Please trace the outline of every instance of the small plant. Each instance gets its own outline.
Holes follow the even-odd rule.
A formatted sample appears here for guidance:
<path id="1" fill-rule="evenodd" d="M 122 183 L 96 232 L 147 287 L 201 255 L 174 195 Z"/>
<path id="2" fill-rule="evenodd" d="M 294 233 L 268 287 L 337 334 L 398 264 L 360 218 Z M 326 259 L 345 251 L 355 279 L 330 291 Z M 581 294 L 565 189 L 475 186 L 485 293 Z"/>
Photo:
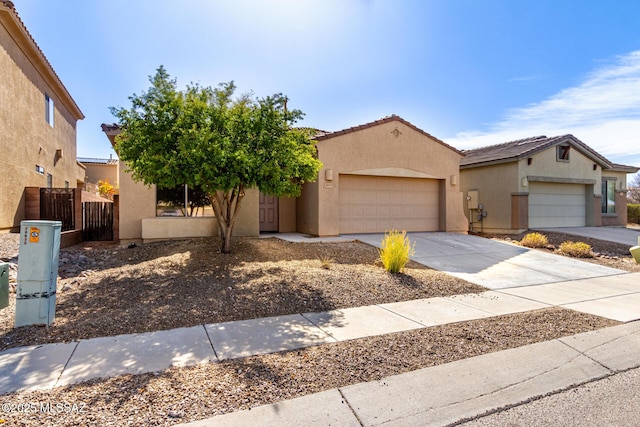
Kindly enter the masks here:
<path id="1" fill-rule="evenodd" d="M 398 273 L 402 271 L 408 262 L 410 257 L 415 253 L 415 242 L 412 246 L 409 239 L 406 235 L 406 231 L 399 232 L 396 230 L 386 232 L 381 244 L 381 248 L 379 251 L 380 259 L 385 269 L 391 273 Z"/>
<path id="2" fill-rule="evenodd" d="M 520 242 L 521 245 L 526 247 L 533 248 L 544 248 L 548 246 L 549 242 L 546 236 L 537 232 L 533 232 L 528 234 L 524 236 Z"/>
<path id="3" fill-rule="evenodd" d="M 559 251 L 564 254 L 574 257 L 581 258 L 593 258 L 592 248 L 589 244 L 582 242 L 578 242 L 566 241 L 561 243 L 559 247 Z"/>
<path id="4" fill-rule="evenodd" d="M 319 258 L 319 260 L 321 264 L 321 268 L 328 270 L 330 269 L 334 261 L 334 259 L 327 256 L 323 256 Z"/>

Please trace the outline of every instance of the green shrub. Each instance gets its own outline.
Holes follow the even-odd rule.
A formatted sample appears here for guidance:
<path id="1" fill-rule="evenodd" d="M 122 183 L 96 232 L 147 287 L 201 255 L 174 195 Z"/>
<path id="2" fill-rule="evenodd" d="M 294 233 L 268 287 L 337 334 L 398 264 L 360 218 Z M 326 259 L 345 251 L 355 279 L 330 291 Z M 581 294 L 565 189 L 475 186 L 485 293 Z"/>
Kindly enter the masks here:
<path id="1" fill-rule="evenodd" d="M 559 251 L 564 254 L 574 257 L 581 258 L 593 258 L 592 248 L 589 244 L 582 242 L 578 242 L 566 241 L 561 243 L 559 247 Z"/>
<path id="2" fill-rule="evenodd" d="M 410 257 L 415 253 L 415 242 L 412 246 L 409 239 L 406 235 L 406 231 L 398 232 L 397 230 L 393 230 L 386 233 L 382 241 L 380 250 L 379 251 L 381 261 L 385 269 L 392 273 L 398 273 L 402 271 L 408 262 Z"/>
<path id="3" fill-rule="evenodd" d="M 521 245 L 526 247 L 533 248 L 542 248 L 547 247 L 549 243 L 547 237 L 537 232 L 533 232 L 528 234 L 524 236 L 520 242 Z"/>
<path id="4" fill-rule="evenodd" d="M 628 204 L 627 206 L 628 218 L 628 223 L 640 224 L 640 204 Z"/>

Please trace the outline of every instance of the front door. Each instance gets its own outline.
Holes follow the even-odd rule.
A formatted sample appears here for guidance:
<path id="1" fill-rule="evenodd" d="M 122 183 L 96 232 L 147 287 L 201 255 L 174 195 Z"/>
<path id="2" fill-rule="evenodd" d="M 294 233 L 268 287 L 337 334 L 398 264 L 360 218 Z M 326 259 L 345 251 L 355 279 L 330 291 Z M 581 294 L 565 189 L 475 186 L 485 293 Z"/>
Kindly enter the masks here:
<path id="1" fill-rule="evenodd" d="M 260 232 L 278 232 L 278 197 L 276 196 L 265 195 L 260 192 L 259 199 L 259 212 Z"/>

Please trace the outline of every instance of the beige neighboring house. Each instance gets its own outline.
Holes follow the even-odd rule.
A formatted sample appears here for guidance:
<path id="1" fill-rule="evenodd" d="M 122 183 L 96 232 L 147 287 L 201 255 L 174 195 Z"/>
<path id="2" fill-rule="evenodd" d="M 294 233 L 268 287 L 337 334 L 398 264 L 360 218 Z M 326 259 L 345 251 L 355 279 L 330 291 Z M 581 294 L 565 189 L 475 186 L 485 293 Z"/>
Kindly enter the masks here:
<path id="1" fill-rule="evenodd" d="M 563 135 L 552 137 L 539 136 L 466 151 L 460 167 L 461 189 L 465 196 L 465 211 L 472 231 L 518 233 L 531 229 L 580 226 L 627 226 L 626 198 L 627 186 L 627 174 L 638 172 L 636 167 L 614 164 L 572 135 Z"/>
<path id="2" fill-rule="evenodd" d="M 85 168 L 84 189 L 90 192 L 97 192 L 97 189 L 99 181 L 107 181 L 117 189 L 119 185 L 119 161 L 111 156 L 107 159 L 97 158 L 85 158 L 79 157 L 78 160 Z"/>
<path id="3" fill-rule="evenodd" d="M 30 34 L 10 1 L 0 1 L 0 69 L 2 73 L 0 80 L 0 148 L 2 152 L 0 159 L 0 170 L 3 176 L 0 182 L 0 193 L 2 197 L 0 204 L 0 231 L 17 230 L 21 221 L 25 218 L 25 187 L 42 187 L 75 188 L 82 185 L 84 178 L 84 169 L 76 160 L 76 123 L 85 117 Z"/>
<path id="4" fill-rule="evenodd" d="M 393 115 L 377 121 L 335 132 L 320 132 L 316 137 L 318 157 L 324 165 L 316 182 L 305 184 L 300 198 L 273 197 L 261 195 L 256 189 L 247 191 L 235 231 L 238 236 L 256 236 L 263 232 L 300 232 L 316 236 L 334 236 L 340 234 L 382 232 L 393 229 L 412 231 L 452 231 L 467 232 L 467 221 L 463 211 L 463 197 L 460 187 L 459 166 L 462 153 L 397 116 Z M 213 217 L 158 217 L 156 207 L 156 189 L 133 181 L 125 166 L 121 164 L 119 173 L 120 193 L 120 241 L 164 239 L 213 235 L 218 231 Z M 119 132 L 118 126 L 104 124 L 103 130 L 112 143 Z"/>

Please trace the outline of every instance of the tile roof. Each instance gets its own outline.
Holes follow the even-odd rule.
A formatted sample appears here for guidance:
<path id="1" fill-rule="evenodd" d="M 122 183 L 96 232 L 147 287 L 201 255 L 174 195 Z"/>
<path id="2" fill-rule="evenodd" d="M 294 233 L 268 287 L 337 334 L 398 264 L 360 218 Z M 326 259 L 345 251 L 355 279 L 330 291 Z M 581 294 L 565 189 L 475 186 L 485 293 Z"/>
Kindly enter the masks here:
<path id="1" fill-rule="evenodd" d="M 532 137 L 480 148 L 464 151 L 465 156 L 461 161 L 461 168 L 468 168 L 515 161 L 528 157 L 536 153 L 562 143 L 569 143 L 579 151 L 596 162 L 605 169 L 609 169 L 612 163 L 571 134 L 551 137 L 541 136 Z"/>
<path id="2" fill-rule="evenodd" d="M 447 144 L 441 140 L 426 132 L 398 116 L 394 114 L 378 120 L 357 126 L 333 132 L 327 132 L 315 136 L 316 141 L 320 141 L 370 128 L 376 126 L 394 121 L 400 122 L 418 132 L 424 135 L 459 154 L 464 155 L 463 152 Z"/>
<path id="3" fill-rule="evenodd" d="M 633 166 L 624 165 L 615 163 L 611 163 L 611 167 L 607 169 L 607 170 L 619 172 L 636 173 L 640 170 L 640 168 Z"/>

